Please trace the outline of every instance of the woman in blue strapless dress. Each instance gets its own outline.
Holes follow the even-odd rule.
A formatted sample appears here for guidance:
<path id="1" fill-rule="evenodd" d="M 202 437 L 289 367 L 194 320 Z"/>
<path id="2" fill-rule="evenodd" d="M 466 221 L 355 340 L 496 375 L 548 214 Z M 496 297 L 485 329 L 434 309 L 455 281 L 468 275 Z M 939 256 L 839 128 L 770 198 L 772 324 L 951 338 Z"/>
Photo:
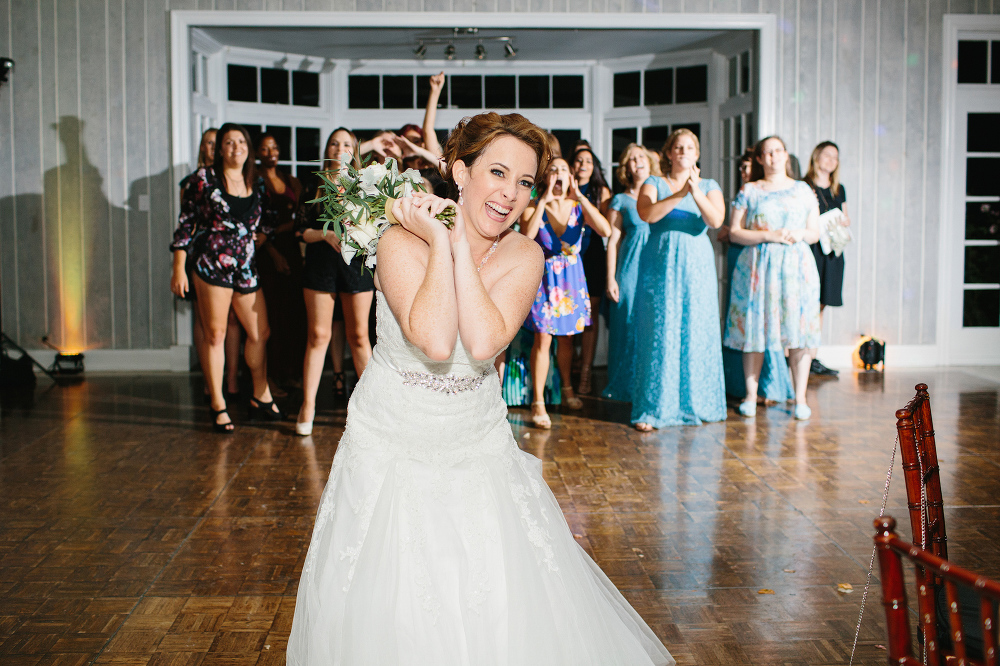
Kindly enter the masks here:
<path id="1" fill-rule="evenodd" d="M 603 214 L 582 194 L 564 159 L 558 157 L 551 162 L 538 200 L 526 209 L 522 219 L 522 233 L 538 242 L 545 254 L 545 271 L 530 313 L 523 326 L 536 334 L 531 355 L 531 373 L 533 385 L 532 424 L 544 429 L 551 427 L 551 421 L 545 409 L 545 385 L 549 367 L 549 356 L 553 335 L 561 339 L 556 348 L 557 362 L 562 382 L 561 405 L 574 409 L 582 409 L 582 401 L 574 394 L 570 380 L 572 345 L 568 337 L 581 333 L 591 321 L 592 309 L 582 262 L 580 257 L 585 228 L 590 227 L 603 238 L 610 234 L 610 226 Z"/>
<path id="2" fill-rule="evenodd" d="M 698 138 L 688 129 L 678 129 L 669 136 L 662 152 L 670 170 L 665 178 L 651 176 L 642 187 L 637 204 L 639 215 L 650 224 L 650 236 L 639 259 L 639 274 L 635 305 L 635 377 L 630 420 L 640 432 L 671 425 L 696 425 L 706 421 L 722 421 L 726 416 L 717 280 L 712 246 L 707 234 L 707 227 L 719 228 L 725 219 L 725 205 L 719 185 L 713 180 L 700 178 L 697 162 L 700 152 Z"/>
<path id="3" fill-rule="evenodd" d="M 608 364 L 608 384 L 600 394 L 604 397 L 626 402 L 632 402 L 635 339 L 634 322 L 634 300 L 638 277 L 640 255 L 650 234 L 650 225 L 639 217 L 636 207 L 636 201 L 641 187 L 650 175 L 660 175 L 658 160 L 643 146 L 632 143 L 620 154 L 617 178 L 626 190 L 614 196 L 610 203 L 608 216 L 612 229 L 607 251 L 607 282 L 609 335 Z"/>

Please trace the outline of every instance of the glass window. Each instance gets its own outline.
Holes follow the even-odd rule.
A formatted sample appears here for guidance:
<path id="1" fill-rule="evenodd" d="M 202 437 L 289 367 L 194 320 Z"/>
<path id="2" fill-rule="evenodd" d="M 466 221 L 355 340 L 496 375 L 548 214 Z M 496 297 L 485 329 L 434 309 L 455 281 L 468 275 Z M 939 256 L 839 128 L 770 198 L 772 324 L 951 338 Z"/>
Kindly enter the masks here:
<path id="1" fill-rule="evenodd" d="M 1000 326 L 1000 290 L 987 289 L 985 290 L 966 290 L 964 294 L 963 315 L 963 327 L 995 327 Z"/>
<path id="2" fill-rule="evenodd" d="M 1000 283 L 1000 246 L 995 245 L 991 246 L 965 246 L 965 257 L 964 284 L 989 284 Z"/>
<path id="3" fill-rule="evenodd" d="M 258 102 L 257 89 L 257 68 L 248 66 L 230 64 L 227 69 L 228 77 L 228 98 L 231 101 L 250 102 Z"/>
<path id="4" fill-rule="evenodd" d="M 731 157 L 734 153 L 732 149 L 732 136 L 731 134 L 732 130 L 730 118 L 722 121 L 723 141 L 723 157 Z"/>
<path id="5" fill-rule="evenodd" d="M 320 105 L 319 84 L 319 74 L 315 72 L 299 71 L 294 71 L 292 74 L 292 104 L 300 106 L 308 106 L 317 107 Z"/>
<path id="6" fill-rule="evenodd" d="M 269 68 L 261 68 L 261 100 L 263 103 L 280 104 L 289 104 L 289 72 L 283 69 Z"/>
<path id="7" fill-rule="evenodd" d="M 734 116 L 733 121 L 734 149 L 733 156 L 741 156 L 744 150 L 743 137 L 743 131 L 742 116 Z"/>
<path id="8" fill-rule="evenodd" d="M 295 129 L 295 159 L 298 161 L 312 161 L 319 160 L 320 156 L 320 128 L 310 128 L 300 127 Z"/>
<path id="9" fill-rule="evenodd" d="M 518 77 L 519 97 L 519 108 L 550 108 L 550 101 L 549 76 L 545 75 L 522 75 Z"/>
<path id="10" fill-rule="evenodd" d="M 382 107 L 388 109 L 414 109 L 414 77 L 410 75 L 385 75 L 382 79 Z"/>
<path id="11" fill-rule="evenodd" d="M 640 83 L 641 75 L 639 71 L 634 72 L 626 72 L 614 74 L 613 93 L 613 107 L 640 106 Z"/>
<path id="12" fill-rule="evenodd" d="M 662 148 L 670 132 L 669 125 L 657 125 L 644 128 L 642 134 L 642 143 L 647 148 L 659 152 Z"/>
<path id="13" fill-rule="evenodd" d="M 628 128 L 620 128 L 612 130 L 612 158 L 616 159 L 630 143 L 634 143 L 638 141 L 637 135 L 639 131 L 634 127 Z"/>
<path id="14" fill-rule="evenodd" d="M 991 63 L 990 68 L 991 72 L 990 77 L 990 82 L 994 84 L 1000 83 L 1000 41 L 991 41 Z"/>
<path id="15" fill-rule="evenodd" d="M 554 129 L 550 131 L 558 140 L 562 154 L 566 159 L 571 159 L 576 144 L 581 138 L 581 131 L 577 129 Z"/>
<path id="16" fill-rule="evenodd" d="M 430 76 L 419 75 L 416 77 L 417 97 L 417 108 L 422 109 L 426 108 L 427 101 L 430 91 Z M 448 108 L 449 104 L 449 97 L 448 93 L 447 76 L 445 84 L 440 94 L 438 102 L 438 108 Z"/>
<path id="17" fill-rule="evenodd" d="M 489 75 L 485 77 L 485 107 L 491 109 L 511 109 L 516 108 L 516 77 L 512 75 Z"/>
<path id="18" fill-rule="evenodd" d="M 967 202 L 965 219 L 966 227 L 965 238 L 971 240 L 1000 240 L 1000 202 Z"/>
<path id="19" fill-rule="evenodd" d="M 739 76 L 740 72 L 739 67 L 739 56 L 734 56 L 729 59 L 728 67 L 729 83 L 728 95 L 730 98 L 737 96 L 739 89 Z"/>
<path id="20" fill-rule="evenodd" d="M 703 102 L 707 101 L 707 92 L 708 86 L 707 77 L 708 69 L 706 64 L 688 67 L 677 67 L 676 72 L 676 100 L 677 104 Z"/>
<path id="21" fill-rule="evenodd" d="M 966 194 L 970 196 L 1000 196 L 1000 158 L 967 158 Z"/>
<path id="22" fill-rule="evenodd" d="M 248 132 L 251 138 L 251 155 L 255 152 L 256 148 L 259 144 L 260 138 L 263 132 L 261 125 L 257 125 L 241 124 Z"/>
<path id="23" fill-rule="evenodd" d="M 567 108 L 580 109 L 584 108 L 584 77 L 581 75 L 554 75 L 552 78 L 552 96 L 553 108 Z"/>
<path id="24" fill-rule="evenodd" d="M 958 83 L 987 83 L 987 61 L 988 41 L 975 41 L 961 40 L 958 44 Z"/>
<path id="25" fill-rule="evenodd" d="M 756 129 L 754 121 L 754 116 L 753 112 L 749 112 L 745 115 L 746 119 L 746 141 L 745 145 L 747 149 L 752 148 L 756 142 Z"/>
<path id="26" fill-rule="evenodd" d="M 967 117 L 967 152 L 1000 152 L 1000 113 L 969 113 Z"/>
<path id="27" fill-rule="evenodd" d="M 348 105 L 350 109 L 377 109 L 380 105 L 379 76 L 375 75 L 349 75 Z"/>
<path id="28" fill-rule="evenodd" d="M 292 128 L 287 126 L 279 126 L 267 125 L 265 131 L 266 133 L 272 135 L 278 143 L 280 155 L 279 156 L 280 161 L 291 161 L 293 156 L 291 149 Z"/>
<path id="29" fill-rule="evenodd" d="M 740 93 L 747 93 L 750 91 L 751 83 L 751 76 L 750 53 L 748 50 L 740 54 Z"/>
<path id="30" fill-rule="evenodd" d="M 672 68 L 664 68 L 645 71 L 644 75 L 645 79 L 645 105 L 661 105 L 672 104 L 674 100 L 673 81 L 674 77 L 674 72 Z"/>
<path id="31" fill-rule="evenodd" d="M 688 123 L 684 124 L 677 124 L 673 125 L 672 130 L 673 131 L 684 128 L 690 130 L 697 137 L 701 140 L 700 132 L 701 128 L 700 123 Z"/>
<path id="32" fill-rule="evenodd" d="M 454 75 L 449 77 L 451 90 L 451 105 L 456 108 L 475 109 L 483 108 L 482 89 L 482 75 Z"/>

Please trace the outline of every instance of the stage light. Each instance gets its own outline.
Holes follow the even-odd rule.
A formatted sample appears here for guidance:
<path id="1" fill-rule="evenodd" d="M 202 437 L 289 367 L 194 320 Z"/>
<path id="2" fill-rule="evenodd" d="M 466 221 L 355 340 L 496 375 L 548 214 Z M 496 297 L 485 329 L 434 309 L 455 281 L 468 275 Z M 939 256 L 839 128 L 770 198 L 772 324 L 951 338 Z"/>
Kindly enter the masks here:
<path id="1" fill-rule="evenodd" d="M 417 58 L 423 58 L 426 54 L 427 49 L 423 42 L 420 42 L 418 46 L 414 49 L 414 53 Z"/>
<path id="2" fill-rule="evenodd" d="M 449 43 L 445 48 L 444 53 L 447 60 L 454 60 L 456 52 L 455 46 Z"/>
<path id="3" fill-rule="evenodd" d="M 59 352 L 55 357 L 53 364 L 50 369 L 53 374 L 60 375 L 76 375 L 84 372 L 84 355 L 81 353 L 65 353 Z"/>
<path id="4" fill-rule="evenodd" d="M 486 58 L 487 52 L 484 46 L 481 41 L 480 41 L 475 50 L 475 56 L 478 60 L 482 60 Z"/>
<path id="5" fill-rule="evenodd" d="M 504 46 L 505 58 L 511 58 L 516 56 L 517 51 L 512 45 L 511 41 L 505 41 Z"/>

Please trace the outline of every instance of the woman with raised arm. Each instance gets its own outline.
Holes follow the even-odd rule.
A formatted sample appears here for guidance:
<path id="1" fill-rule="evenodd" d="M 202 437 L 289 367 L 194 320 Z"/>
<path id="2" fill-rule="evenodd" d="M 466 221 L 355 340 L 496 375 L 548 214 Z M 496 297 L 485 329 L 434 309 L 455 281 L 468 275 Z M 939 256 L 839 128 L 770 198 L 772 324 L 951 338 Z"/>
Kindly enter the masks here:
<path id="1" fill-rule="evenodd" d="M 351 398 L 346 428 L 336 452 L 303 568 L 287 652 L 289 666 L 373 666 L 474 664 L 478 666 L 661 665 L 675 663 L 660 642 L 575 540 L 542 474 L 540 461 L 519 449 L 508 422 L 493 359 L 515 335 L 530 308 L 543 273 L 544 256 L 537 244 L 509 229 L 524 210 L 548 155 L 543 132 L 520 115 L 487 113 L 463 120 L 445 146 L 449 180 L 457 196 L 457 217 L 451 231 L 433 216 L 453 202 L 424 193 L 397 202 L 392 213 L 401 224 L 386 231 L 379 242 L 376 273 L 379 336 L 372 360 Z"/>
<path id="2" fill-rule="evenodd" d="M 544 429 L 551 428 L 551 421 L 545 406 L 545 387 L 549 369 L 551 341 L 554 336 L 559 338 L 556 354 L 561 381 L 561 403 L 571 409 L 582 409 L 582 402 L 574 393 L 570 378 L 572 358 L 572 336 L 579 335 L 592 321 L 591 300 L 581 255 L 585 230 L 592 229 L 602 237 L 610 236 L 610 225 L 597 207 L 582 194 L 565 158 L 556 158 L 551 161 L 537 201 L 525 210 L 521 224 L 521 232 L 542 246 L 545 256 L 545 272 L 533 306 L 524 326 L 536 334 L 531 354 L 530 372 L 533 386 L 532 421 L 535 426 Z"/>
<path id="3" fill-rule="evenodd" d="M 619 166 L 616 175 L 625 190 L 613 197 L 609 205 L 608 218 L 612 228 L 607 250 L 607 296 L 610 300 L 609 315 L 608 383 L 601 394 L 605 397 L 625 402 L 632 402 L 634 371 L 635 331 L 634 302 L 639 272 L 639 258 L 650 234 L 650 225 L 639 217 L 636 204 L 640 189 L 651 175 L 660 176 L 659 157 L 639 144 L 632 143 L 625 148 L 619 158 Z"/>
<path id="4" fill-rule="evenodd" d="M 266 344 L 269 334 L 265 301 L 260 291 L 255 264 L 255 236 L 266 237 L 274 228 L 274 218 L 267 205 L 267 195 L 263 180 L 256 175 L 249 132 L 239 124 L 227 123 L 218 130 L 213 167 L 200 168 L 195 177 L 187 181 L 182 200 L 180 217 L 171 248 L 174 256 L 171 291 L 182 297 L 194 286 L 205 338 L 200 361 L 210 387 L 214 430 L 227 434 L 234 430 L 223 393 L 224 349 L 230 306 L 234 310 L 247 335 L 244 356 L 253 379 L 253 393 L 250 403 L 250 418 L 278 421 L 284 416 L 272 400 L 267 381 Z M 196 258 L 190 283 L 184 269 L 189 250 Z"/>
<path id="5" fill-rule="evenodd" d="M 714 254 L 706 229 L 720 227 L 725 220 L 725 205 L 720 188 L 714 180 L 701 178 L 697 162 L 701 154 L 697 136 L 687 128 L 671 132 L 662 150 L 664 177 L 650 177 L 641 188 L 636 207 L 641 218 L 650 224 L 650 237 L 640 254 L 638 285 L 636 294 L 635 369 L 631 421 L 638 430 L 647 431 L 664 426 L 693 425 L 726 419 L 726 409 L 719 320 L 718 286 Z"/>
<path id="6" fill-rule="evenodd" d="M 787 350 L 795 395 L 794 418 L 804 421 L 812 415 L 806 401 L 806 388 L 812 359 L 820 340 L 819 301 L 819 277 L 809 244 L 817 242 L 819 209 L 815 195 L 808 184 L 793 179 L 788 172 L 788 153 L 780 137 L 770 136 L 756 145 L 751 182 L 745 184 L 734 202 L 729 227 L 732 241 L 748 247 L 739 255 L 733 275 L 725 336 L 726 346 L 743 352 L 746 398 L 739 408 L 740 415 L 754 417 L 757 406 L 758 380 L 765 352 Z"/>

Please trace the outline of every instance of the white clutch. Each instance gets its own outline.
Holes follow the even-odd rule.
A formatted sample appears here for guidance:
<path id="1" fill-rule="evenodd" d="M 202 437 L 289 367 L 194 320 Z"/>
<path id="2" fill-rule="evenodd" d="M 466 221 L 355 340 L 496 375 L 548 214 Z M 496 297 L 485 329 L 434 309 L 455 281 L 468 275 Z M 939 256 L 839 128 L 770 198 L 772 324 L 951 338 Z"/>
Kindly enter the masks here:
<path id="1" fill-rule="evenodd" d="M 819 216 L 820 237 L 819 241 L 823 254 L 833 253 L 837 256 L 841 255 L 844 249 L 853 239 L 849 227 L 843 225 L 844 216 L 842 211 L 838 208 L 834 208 Z"/>

